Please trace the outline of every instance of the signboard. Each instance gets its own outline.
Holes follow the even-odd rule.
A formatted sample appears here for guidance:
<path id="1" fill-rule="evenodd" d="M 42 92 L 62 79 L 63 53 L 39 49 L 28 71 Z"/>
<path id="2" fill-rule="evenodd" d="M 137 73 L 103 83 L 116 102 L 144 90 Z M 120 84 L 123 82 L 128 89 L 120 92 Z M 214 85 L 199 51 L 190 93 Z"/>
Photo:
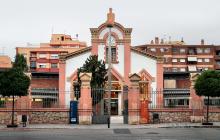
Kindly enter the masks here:
<path id="1" fill-rule="evenodd" d="M 70 123 L 73 124 L 77 124 L 78 122 L 78 102 L 76 101 L 70 101 Z"/>

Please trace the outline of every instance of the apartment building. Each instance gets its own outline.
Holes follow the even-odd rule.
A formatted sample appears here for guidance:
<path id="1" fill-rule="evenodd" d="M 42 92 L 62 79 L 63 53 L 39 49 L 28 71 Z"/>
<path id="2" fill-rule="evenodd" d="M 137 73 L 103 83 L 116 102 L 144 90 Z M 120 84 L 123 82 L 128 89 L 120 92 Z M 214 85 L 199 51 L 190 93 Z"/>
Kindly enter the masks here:
<path id="1" fill-rule="evenodd" d="M 206 45 L 204 40 L 202 39 L 198 45 L 189 45 L 185 43 L 183 39 L 180 41 L 167 41 L 167 42 L 157 37 L 148 44 L 137 46 L 133 46 L 145 52 L 158 56 L 163 56 L 164 60 L 163 66 L 164 86 L 163 84 L 164 98 L 164 102 L 165 106 L 173 105 L 178 106 L 189 106 L 190 89 L 191 83 L 190 79 L 191 73 L 199 73 L 205 70 L 220 70 L 220 46 L 212 45 Z"/>
<path id="2" fill-rule="evenodd" d="M 51 106 L 50 102 L 53 101 L 58 100 L 59 86 L 59 55 L 64 54 L 71 53 L 81 49 L 87 47 L 86 43 L 78 40 L 77 38 L 73 39 L 70 35 L 60 34 L 52 34 L 51 39 L 49 43 L 40 43 L 40 45 L 35 45 L 29 44 L 28 43 L 26 47 L 17 47 L 16 49 L 16 53 L 23 54 L 27 61 L 28 67 L 29 67 L 29 71 L 31 74 L 31 93 L 30 93 L 32 97 L 32 107 L 45 106 L 43 107 L 50 106 Z"/>

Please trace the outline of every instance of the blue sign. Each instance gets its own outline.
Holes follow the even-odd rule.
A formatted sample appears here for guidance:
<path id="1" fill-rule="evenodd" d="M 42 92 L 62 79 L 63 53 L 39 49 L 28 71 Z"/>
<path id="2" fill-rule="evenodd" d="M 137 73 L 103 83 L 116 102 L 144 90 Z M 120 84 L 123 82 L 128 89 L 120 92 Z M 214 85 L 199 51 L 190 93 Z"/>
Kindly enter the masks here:
<path id="1" fill-rule="evenodd" d="M 70 101 L 70 123 L 73 124 L 77 124 L 78 122 L 78 101 Z"/>

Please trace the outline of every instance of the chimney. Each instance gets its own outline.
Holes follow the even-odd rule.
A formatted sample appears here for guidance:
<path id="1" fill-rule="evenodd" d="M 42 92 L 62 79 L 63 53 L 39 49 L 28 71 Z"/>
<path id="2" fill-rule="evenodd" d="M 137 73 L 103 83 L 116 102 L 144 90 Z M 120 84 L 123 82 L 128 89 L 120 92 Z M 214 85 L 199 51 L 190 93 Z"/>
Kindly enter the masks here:
<path id="1" fill-rule="evenodd" d="M 157 37 L 155 37 L 155 44 L 159 44 L 159 38 Z"/>
<path id="2" fill-rule="evenodd" d="M 201 45 L 205 45 L 204 39 L 201 39 Z"/>
<path id="3" fill-rule="evenodd" d="M 161 39 L 161 40 L 160 44 L 164 44 L 164 39 Z"/>
<path id="4" fill-rule="evenodd" d="M 184 40 L 182 36 L 181 41 L 183 44 L 184 42 Z"/>
<path id="5" fill-rule="evenodd" d="M 152 39 L 150 44 L 154 44 L 154 41 Z"/>

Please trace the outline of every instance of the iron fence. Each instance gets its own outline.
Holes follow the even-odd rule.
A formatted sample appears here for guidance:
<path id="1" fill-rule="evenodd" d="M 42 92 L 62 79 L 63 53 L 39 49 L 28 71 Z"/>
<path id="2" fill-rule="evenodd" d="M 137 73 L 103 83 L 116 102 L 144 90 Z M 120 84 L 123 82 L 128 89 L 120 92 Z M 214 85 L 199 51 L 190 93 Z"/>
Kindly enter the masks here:
<path id="1" fill-rule="evenodd" d="M 31 90 L 31 92 L 24 101 L 22 98 L 24 97 L 15 97 L 15 108 L 22 108 L 22 106 L 26 108 L 29 106 L 29 108 L 69 108 L 69 104 L 67 102 L 65 105 L 60 102 L 60 98 L 64 96 L 70 100 L 79 100 L 80 96 L 80 89 L 76 87 L 74 91 L 59 91 L 56 89 L 45 90 L 43 89 L 35 89 Z M 151 90 L 150 94 L 146 95 L 144 98 L 148 100 L 149 102 L 148 108 L 150 109 L 177 108 L 182 108 L 184 109 L 189 108 L 190 100 L 191 100 L 190 96 L 189 89 L 166 89 L 164 90 Z M 105 100 L 105 90 L 101 88 L 97 88 L 95 89 L 91 89 L 91 92 L 92 102 L 94 114 L 107 114 L 107 100 Z M 12 106 L 12 97 L 0 97 L 0 108 L 11 108 Z M 210 110 L 215 109 L 220 109 L 220 100 L 219 96 L 214 98 L 210 98 L 209 106 Z M 206 109 L 207 99 L 205 96 L 202 104 L 200 109 Z M 127 90 L 126 94 L 128 92 L 128 96 L 129 96 L 129 92 Z M 99 109 L 101 108 L 101 105 L 103 109 Z M 140 97 L 141 97 L 142 100 L 142 94 Z"/>

